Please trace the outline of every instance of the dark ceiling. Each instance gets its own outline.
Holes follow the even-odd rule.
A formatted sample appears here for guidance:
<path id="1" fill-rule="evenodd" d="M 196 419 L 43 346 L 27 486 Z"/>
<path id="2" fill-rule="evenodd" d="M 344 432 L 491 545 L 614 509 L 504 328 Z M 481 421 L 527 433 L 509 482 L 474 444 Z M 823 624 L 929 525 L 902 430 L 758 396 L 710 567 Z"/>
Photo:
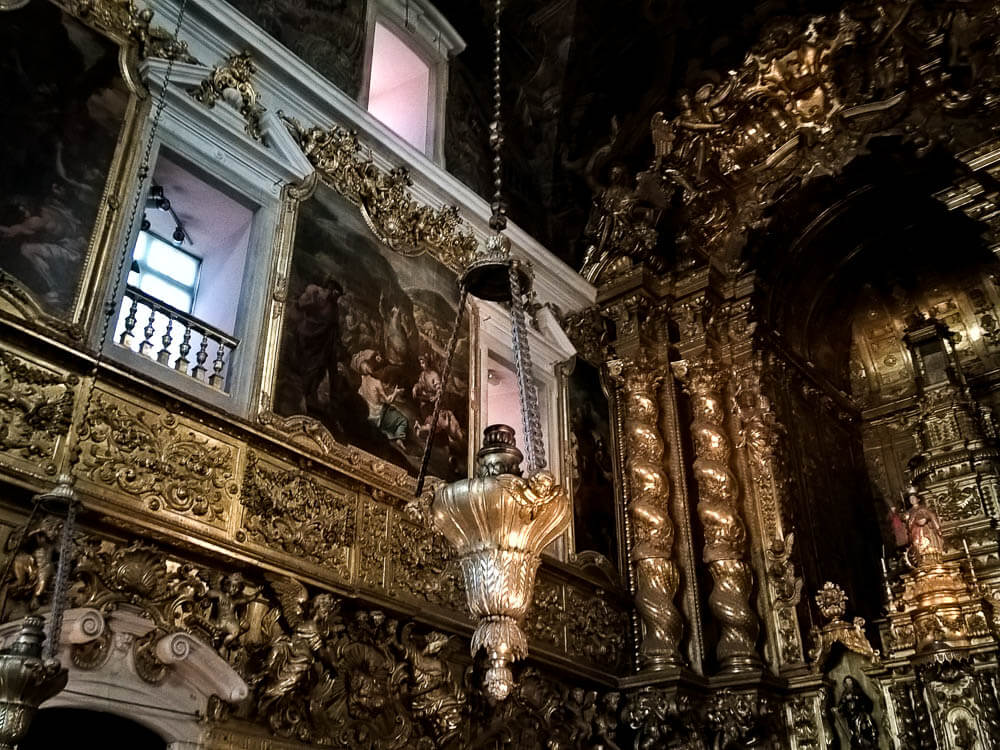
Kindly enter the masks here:
<path id="1" fill-rule="evenodd" d="M 577 268 L 585 249 L 582 238 L 594 190 L 605 182 L 609 166 L 620 161 L 635 170 L 648 164 L 652 151 L 649 123 L 655 111 L 674 112 L 677 90 L 694 86 L 739 65 L 763 25 L 782 16 L 826 12 L 838 4 L 821 0 L 775 0 L 755 3 L 702 0 L 511 0 L 505 3 L 503 21 L 507 186 L 510 217 Z M 437 5 L 468 43 L 453 66 L 449 102 L 448 168 L 473 187 L 486 194 L 488 166 L 485 151 L 491 57 L 492 2 L 470 3 L 466 0 L 438 0 Z"/>

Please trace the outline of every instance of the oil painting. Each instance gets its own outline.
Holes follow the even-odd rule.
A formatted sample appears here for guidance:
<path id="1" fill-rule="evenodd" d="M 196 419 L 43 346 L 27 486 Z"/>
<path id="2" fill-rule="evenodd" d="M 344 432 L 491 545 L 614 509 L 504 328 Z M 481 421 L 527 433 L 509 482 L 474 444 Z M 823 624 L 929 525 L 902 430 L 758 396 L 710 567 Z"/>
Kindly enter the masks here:
<path id="1" fill-rule="evenodd" d="M 62 318 L 71 310 L 128 102 L 128 93 L 118 67 L 118 46 L 47 2 L 33 2 L 18 10 L 4 13 L 0 31 L 0 108 L 5 114 L 0 120 L 0 270 L 26 291 L 46 314 Z"/>
<path id="2" fill-rule="evenodd" d="M 455 274 L 429 254 L 403 255 L 382 244 L 364 222 L 359 210 L 327 185 L 321 184 L 310 199 L 301 204 L 297 221 L 273 408 L 281 416 L 305 415 L 320 421 L 340 443 L 354 446 L 392 462 L 416 474 L 433 418 L 434 403 L 441 390 L 446 347 L 457 311 L 458 295 Z M 444 394 L 428 473 L 449 481 L 466 476 L 468 443 L 469 346 L 467 332 L 463 328 L 451 374 Z"/>
<path id="3" fill-rule="evenodd" d="M 599 368 L 578 358 L 569 379 L 568 390 L 570 422 L 572 483 L 574 510 L 574 535 L 576 552 L 591 551 L 600 553 L 617 568 L 617 524 L 615 507 L 614 470 L 610 417 L 610 402 L 602 386 Z"/>

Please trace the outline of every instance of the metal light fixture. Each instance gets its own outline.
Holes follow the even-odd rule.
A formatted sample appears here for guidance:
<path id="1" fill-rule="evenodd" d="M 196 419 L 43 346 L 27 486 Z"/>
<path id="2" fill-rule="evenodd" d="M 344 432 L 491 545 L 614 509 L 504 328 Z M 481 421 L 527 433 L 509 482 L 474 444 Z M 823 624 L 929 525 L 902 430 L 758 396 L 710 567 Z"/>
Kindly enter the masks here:
<path id="1" fill-rule="evenodd" d="M 475 476 L 442 486 L 435 493 L 431 509 L 433 523 L 455 549 L 463 572 L 469 610 L 479 619 L 471 643 L 472 655 L 484 648 L 490 664 L 484 677 L 484 691 L 493 701 L 505 700 L 515 685 L 509 664 L 527 656 L 527 639 L 520 626 L 531 602 L 541 551 L 565 530 L 572 514 L 567 494 L 547 470 L 525 318 L 524 297 L 530 289 L 531 277 L 528 267 L 511 257 L 502 197 L 500 52 L 502 0 L 496 0 L 494 20 L 494 115 L 490 127 L 494 189 L 490 226 L 494 231 L 483 250 L 474 257 L 460 277 L 460 302 L 441 382 L 447 385 L 467 296 L 511 305 L 513 363 L 518 383 L 528 477 L 523 478 L 520 466 L 523 456 L 515 444 L 513 428 L 502 424 L 486 427 L 482 449 L 478 450 Z M 442 393 L 438 394 L 417 486 L 417 496 L 421 492 L 440 411 Z"/>

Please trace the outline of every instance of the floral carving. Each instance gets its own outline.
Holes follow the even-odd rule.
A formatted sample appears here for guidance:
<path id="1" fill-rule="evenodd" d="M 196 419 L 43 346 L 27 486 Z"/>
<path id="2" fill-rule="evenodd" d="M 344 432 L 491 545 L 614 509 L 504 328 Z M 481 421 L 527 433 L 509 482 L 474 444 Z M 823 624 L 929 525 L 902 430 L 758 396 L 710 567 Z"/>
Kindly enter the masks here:
<path id="1" fill-rule="evenodd" d="M 354 497 L 344 491 L 321 484 L 304 472 L 268 468 L 258 456 L 251 454 L 248 459 L 240 500 L 244 508 L 243 531 L 247 539 L 333 570 L 345 577 L 349 571 L 349 554 L 354 531 Z"/>
<path id="2" fill-rule="evenodd" d="M 391 590 L 399 595 L 415 598 L 460 612 L 466 612 L 464 580 L 460 569 L 444 537 L 426 528 L 395 517 L 391 534 L 390 552 L 392 573 Z"/>
<path id="3" fill-rule="evenodd" d="M 429 250 L 443 263 L 457 270 L 465 266 L 476 250 L 478 240 L 460 219 L 457 206 L 446 206 L 436 209 L 421 204 L 413 199 L 408 189 L 412 183 L 407 171 L 400 166 L 387 172 L 376 166 L 369 150 L 361 144 L 355 132 L 336 126 L 327 131 L 317 127 L 305 128 L 290 118 L 285 118 L 285 123 L 309 160 L 337 191 L 359 206 L 366 221 L 377 236 L 397 252 L 414 255 Z"/>
<path id="4" fill-rule="evenodd" d="M 74 375 L 65 375 L 30 364 L 9 352 L 0 352 L 0 449 L 24 459 L 53 459 L 59 438 L 67 433 L 70 426 L 78 378 Z"/>
<path id="5" fill-rule="evenodd" d="M 238 490 L 234 477 L 235 453 L 234 448 L 192 430 L 170 413 L 158 415 L 141 408 L 133 408 L 105 393 L 98 393 L 94 399 L 80 436 L 81 456 L 77 471 L 88 479 L 140 500 L 152 511 L 163 509 L 189 515 L 220 525 L 226 520 L 229 500 Z"/>
<path id="6" fill-rule="evenodd" d="M 189 90 L 190 94 L 201 103 L 211 108 L 220 100 L 231 103 L 244 119 L 246 133 L 255 140 L 262 141 L 260 117 L 265 110 L 259 101 L 259 96 L 253 84 L 253 76 L 257 71 L 248 51 L 230 55 L 225 64 L 213 69 L 210 75 L 197 86 Z"/>

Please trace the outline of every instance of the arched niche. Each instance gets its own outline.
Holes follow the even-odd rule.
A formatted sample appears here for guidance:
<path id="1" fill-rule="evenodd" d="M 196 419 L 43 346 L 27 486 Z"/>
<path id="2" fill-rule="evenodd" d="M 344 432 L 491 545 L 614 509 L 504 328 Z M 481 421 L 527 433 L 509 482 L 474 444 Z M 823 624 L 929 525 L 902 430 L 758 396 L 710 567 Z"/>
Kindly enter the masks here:
<path id="1" fill-rule="evenodd" d="M 207 727 L 203 720 L 210 712 L 213 697 L 225 702 L 236 703 L 248 697 L 248 687 L 241 677 L 208 645 L 184 632 L 164 633 L 137 608 L 122 606 L 106 614 L 91 608 L 69 609 L 64 616 L 58 658 L 70 673 L 66 688 L 43 705 L 43 711 L 58 708 L 101 712 L 127 718 L 162 738 L 168 750 L 193 750 L 202 747 Z M 21 620 L 0 625 L 0 643 L 5 647 L 15 636 L 21 625 Z"/>
<path id="2" fill-rule="evenodd" d="M 56 707 L 41 709 L 33 720 L 28 735 L 19 745 L 19 750 L 48 750 L 76 745 L 82 737 L 99 738 L 101 747 L 105 750 L 167 750 L 166 741 L 158 734 L 135 721 L 113 713 L 76 708 Z"/>

